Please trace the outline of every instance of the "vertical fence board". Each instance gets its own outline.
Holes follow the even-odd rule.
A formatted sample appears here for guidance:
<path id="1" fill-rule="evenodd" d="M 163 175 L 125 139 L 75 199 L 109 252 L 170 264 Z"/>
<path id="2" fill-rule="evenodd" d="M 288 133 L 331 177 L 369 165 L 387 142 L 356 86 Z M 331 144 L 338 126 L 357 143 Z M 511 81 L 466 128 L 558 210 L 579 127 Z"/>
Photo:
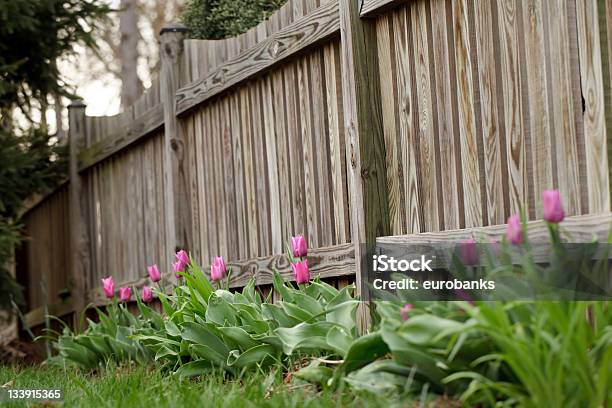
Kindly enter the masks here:
<path id="1" fill-rule="evenodd" d="M 478 68 L 478 76 L 477 80 L 479 87 L 482 128 L 482 142 L 484 154 L 484 181 L 486 185 L 486 199 L 485 203 L 487 216 L 487 224 L 494 225 L 504 223 L 507 217 L 506 203 L 504 199 L 504 185 L 506 181 L 502 169 L 507 165 L 500 154 L 505 147 L 505 138 L 501 131 L 502 126 L 499 117 L 497 101 L 501 97 L 495 74 L 496 68 L 496 60 L 500 57 L 495 48 L 491 7 L 490 2 L 477 2 L 475 6 L 475 30 L 477 43 L 471 46 L 477 48 Z"/>
<path id="2" fill-rule="evenodd" d="M 584 106 L 584 129 L 586 153 L 587 175 L 588 179 L 587 186 L 589 201 L 589 208 L 591 213 L 600 213 L 610 210 L 610 200 L 608 174 L 607 143 L 604 119 L 604 100 L 601 55 L 598 21 L 598 6 L 596 1 L 576 0 L 576 11 L 579 48 L 580 52 L 580 66 L 582 93 L 585 99 Z"/>

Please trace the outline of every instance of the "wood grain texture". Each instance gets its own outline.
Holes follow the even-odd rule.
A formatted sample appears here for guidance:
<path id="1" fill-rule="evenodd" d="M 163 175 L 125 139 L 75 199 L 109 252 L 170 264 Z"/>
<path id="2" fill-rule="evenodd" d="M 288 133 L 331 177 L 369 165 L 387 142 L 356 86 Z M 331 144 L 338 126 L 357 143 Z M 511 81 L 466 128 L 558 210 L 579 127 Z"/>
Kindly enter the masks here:
<path id="1" fill-rule="evenodd" d="M 405 213 L 404 208 L 405 202 L 402 183 L 403 179 L 400 156 L 402 152 L 397 142 L 396 131 L 397 122 L 395 106 L 397 97 L 396 84 L 397 84 L 394 58 L 395 54 L 391 52 L 391 45 L 394 41 L 391 15 L 383 15 L 376 20 L 377 30 L 377 42 L 380 70 L 380 91 L 382 107 L 384 136 L 386 149 L 387 177 L 389 197 L 389 212 L 392 234 L 405 234 Z M 390 73 L 391 80 L 387 79 Z"/>
<path id="2" fill-rule="evenodd" d="M 426 231 L 440 230 L 440 199 L 438 179 L 438 167 L 437 136 L 434 126 L 435 115 L 431 90 L 433 79 L 430 75 L 429 45 L 426 6 L 426 2 L 412 3 L 410 8 L 413 46 L 415 59 L 414 70 L 417 86 L 415 90 L 419 109 L 418 114 L 419 118 L 417 132 L 419 143 L 419 176 L 422 181 L 421 185 L 419 206 L 424 222 L 423 226 Z"/>
<path id="3" fill-rule="evenodd" d="M 383 244 L 411 244 L 446 243 L 459 242 L 464 239 L 474 237 L 480 242 L 491 242 L 500 240 L 505 236 L 507 225 L 500 225 L 469 228 L 458 230 L 435 232 L 398 236 L 379 237 L 376 243 Z M 572 236 L 572 242 L 592 242 L 594 234 L 600 242 L 606 242 L 612 223 L 612 213 L 595 214 L 567 217 L 560 225 L 562 229 Z M 530 242 L 549 242 L 549 233 L 546 223 L 541 220 L 534 220 L 527 223 Z"/>
<path id="4" fill-rule="evenodd" d="M 610 210 L 610 200 L 606 133 L 604 117 L 604 103 L 603 80 L 598 22 L 598 6 L 596 1 L 576 0 L 576 11 L 580 65 L 582 94 L 585 100 L 584 111 L 584 130 L 586 153 L 586 165 L 588 181 L 587 186 L 589 201 L 589 209 L 591 213 L 606 212 Z"/>
<path id="5" fill-rule="evenodd" d="M 21 284 L 26 286 L 28 290 L 24 294 L 28 309 L 32 309 L 42 306 L 42 296 L 40 282 L 44 279 L 47 283 L 47 298 L 49 302 L 59 301 L 59 292 L 67 290 L 71 293 L 77 293 L 70 288 L 75 286 L 69 282 L 73 281 L 72 266 L 71 237 L 71 218 L 70 209 L 71 199 L 69 187 L 65 184 L 23 215 L 20 220 L 24 227 L 23 232 L 28 239 L 16 250 L 16 277 Z"/>
<path id="6" fill-rule="evenodd" d="M 504 120 L 508 165 L 510 205 L 510 213 L 518 213 L 527 201 L 528 185 L 525 145 L 522 127 L 522 102 L 520 82 L 518 43 L 517 35 L 518 31 L 516 19 L 520 18 L 516 13 L 516 4 L 513 0 L 500 4 L 497 8 L 499 14 L 498 21 L 500 33 L 501 73 L 503 94 Z"/>
<path id="7" fill-rule="evenodd" d="M 412 58 L 412 45 L 410 28 L 409 7 L 394 13 L 393 18 L 394 37 L 393 52 L 396 56 L 395 60 L 396 66 L 398 86 L 397 106 L 399 119 L 399 146 L 400 146 L 404 184 L 406 232 L 413 233 L 421 231 L 422 223 L 419 211 L 419 189 L 420 181 L 418 175 L 418 165 L 417 161 L 418 151 L 418 141 L 414 124 L 417 117 L 417 109 L 415 91 L 412 82 L 411 64 L 406 63 Z"/>
<path id="8" fill-rule="evenodd" d="M 301 234 L 306 237 L 310 237 L 309 228 L 307 221 L 305 189 L 305 180 L 303 162 L 303 144 L 300 140 L 302 136 L 301 127 L 300 93 L 295 91 L 299 86 L 296 63 L 292 63 L 283 69 L 283 76 L 286 94 L 287 135 L 289 142 L 289 153 L 291 188 L 293 231 L 294 234 Z"/>
<path id="9" fill-rule="evenodd" d="M 361 0 L 360 9 L 360 17 L 375 17 L 385 13 L 391 9 L 400 5 L 406 2 L 408 0 Z"/>
<path id="10" fill-rule="evenodd" d="M 83 171 L 115 154 L 137 142 L 155 133 L 158 129 L 164 125 L 163 106 L 158 104 L 145 112 L 134 120 L 129 122 L 123 127 L 116 130 L 112 133 L 100 134 L 100 139 L 94 142 L 86 148 L 80 150 L 78 155 L 79 163 L 79 171 Z"/>
<path id="11" fill-rule="evenodd" d="M 562 0 L 546 1 L 549 32 L 550 66 L 550 75 L 549 82 L 552 92 L 552 107 L 551 117 L 554 128 L 551 133 L 556 142 L 554 153 L 557 163 L 556 186 L 560 191 L 566 210 L 570 215 L 581 214 L 581 192 L 580 173 L 578 163 L 580 162 L 578 140 L 573 110 L 574 103 L 573 99 L 570 52 L 570 42 L 567 2 Z"/>
<path id="12" fill-rule="evenodd" d="M 528 83 L 527 92 L 529 100 L 528 113 L 531 140 L 530 145 L 533 173 L 531 179 L 535 196 L 535 203 L 540 204 L 540 192 L 553 188 L 552 165 L 552 152 L 548 104 L 547 99 L 547 89 L 548 85 L 546 67 L 545 55 L 544 35 L 543 7 L 541 0 L 531 0 L 522 7 L 522 16 L 517 17 L 523 19 L 523 35 L 525 39 L 525 45 L 526 77 Z M 536 205 L 536 217 L 541 218 L 542 214 L 541 205 Z"/>
<path id="13" fill-rule="evenodd" d="M 431 181 L 435 179 L 439 186 L 433 197 L 442 205 L 437 214 L 440 228 L 498 224 L 524 207 L 532 218 L 541 216 L 540 194 L 543 189 L 559 188 L 567 205 L 566 212 L 572 215 L 590 212 L 588 186 L 591 182 L 600 188 L 606 180 L 595 180 L 587 174 L 585 127 L 586 116 L 581 113 L 581 86 L 585 80 L 579 63 L 590 55 L 578 41 L 575 2 L 507 1 L 478 2 L 437 0 L 429 1 L 419 0 L 377 15 L 376 19 L 383 114 L 385 137 L 387 176 L 400 167 L 404 178 L 399 193 L 394 181 L 389 181 L 391 216 L 395 230 L 399 220 L 394 200 L 404 195 L 405 231 L 428 231 L 432 229 L 431 205 L 425 205 L 432 194 Z M 431 157 L 439 161 L 437 178 L 431 177 Z M 434 135 L 433 148 L 423 129 Z M 398 147 L 402 154 L 394 158 L 393 150 Z M 426 15 L 425 24 L 421 23 L 421 15 Z M 605 85 L 597 84 L 598 90 L 604 89 Z"/>
<path id="14" fill-rule="evenodd" d="M 237 92 L 232 94 L 230 107 L 231 111 L 231 136 L 232 140 L 234 173 L 234 185 L 236 201 L 237 228 L 238 240 L 237 244 L 238 250 L 238 259 L 246 259 L 249 255 L 249 242 L 248 235 L 249 225 L 248 210 L 245 190 L 244 161 L 242 151 L 241 123 L 240 108 L 240 96 Z"/>
<path id="15" fill-rule="evenodd" d="M 253 158 L 253 140 L 251 124 L 251 112 L 249 96 L 250 88 L 245 88 L 240 90 L 241 100 L 241 115 L 242 134 L 243 142 L 242 146 L 243 150 L 245 186 L 245 198 L 247 202 L 248 217 L 247 215 L 249 238 L 249 258 L 258 256 L 259 250 L 259 243 L 257 207 L 257 195 L 255 173 Z"/>
<path id="16" fill-rule="evenodd" d="M 306 217 L 305 222 L 308 226 L 308 242 L 315 246 L 319 246 L 320 226 L 320 220 L 318 216 L 318 204 L 316 178 L 317 163 L 315 158 L 316 154 L 316 149 L 314 143 L 312 110 L 313 110 L 310 82 L 310 74 L 307 60 L 302 59 L 297 62 L 297 74 L 299 98 L 301 140 L 297 142 L 302 145 L 302 157 L 297 160 L 303 165 L 304 187 L 304 194 L 306 213 Z"/>
<path id="17" fill-rule="evenodd" d="M 439 141 L 439 149 L 441 180 L 444 211 L 443 229 L 457 229 L 460 225 L 460 212 L 459 199 L 459 185 L 462 183 L 457 172 L 457 168 L 460 164 L 460 152 L 455 150 L 455 122 L 453 115 L 452 91 L 455 87 L 452 81 L 455 75 L 451 75 L 449 59 L 454 57 L 448 45 L 448 32 L 446 10 L 446 5 L 443 1 L 430 2 L 430 9 L 429 17 L 431 21 L 432 31 L 433 53 L 431 60 L 435 70 L 435 82 L 431 89 L 436 105 L 437 116 L 432 120 L 437 121 L 437 129 Z"/>
<path id="18" fill-rule="evenodd" d="M 342 73 L 342 87 L 344 106 L 344 120 L 347 137 L 347 160 L 350 164 L 349 169 L 349 186 L 352 242 L 355 255 L 356 293 L 367 301 L 363 278 L 369 251 L 373 248 L 377 236 L 389 235 L 390 229 L 389 210 L 386 171 L 384 163 L 386 157 L 382 114 L 381 110 L 379 74 L 377 60 L 376 28 L 374 23 L 361 20 L 357 2 L 350 0 L 340 0 L 340 23 L 342 35 L 341 49 Z M 361 304 L 358 313 L 358 324 L 362 332 L 366 331 L 370 324 L 370 314 L 366 304 Z"/>
<path id="19" fill-rule="evenodd" d="M 285 59 L 336 34 L 339 30 L 338 17 L 338 2 L 332 1 L 320 7 L 305 17 L 295 21 L 290 25 L 282 29 L 226 63 L 195 82 L 180 89 L 176 94 L 177 114 L 181 114 L 206 100 L 264 70 L 270 68 Z"/>
<path id="20" fill-rule="evenodd" d="M 323 55 L 322 50 L 318 50 L 309 54 L 308 57 L 312 94 L 311 102 L 313 107 L 311 110 L 312 114 L 313 143 L 317 153 L 312 155 L 313 161 L 317 158 L 315 182 L 317 187 L 316 197 L 319 201 L 315 204 L 319 211 L 316 215 L 320 223 L 319 240 L 318 246 L 323 247 L 330 246 L 336 241 L 333 217 L 333 209 L 331 182 L 331 169 L 329 146 L 328 123 L 327 124 L 329 110 L 325 96 L 325 90 L 327 86 L 325 74 Z"/>
<path id="21" fill-rule="evenodd" d="M 284 251 L 284 244 L 294 232 L 294 228 L 292 218 L 291 181 L 290 172 L 291 167 L 289 149 L 292 141 L 288 136 L 287 128 L 288 124 L 286 103 L 285 96 L 288 90 L 285 87 L 282 70 L 277 70 L 271 74 L 271 90 L 273 101 L 273 111 L 274 117 L 271 121 L 276 137 L 275 158 L 269 157 L 268 162 L 271 166 L 271 160 L 277 160 L 273 165 L 277 168 L 268 171 L 276 176 L 278 184 L 278 195 L 279 205 L 278 222 L 280 245 L 280 252 Z"/>
<path id="22" fill-rule="evenodd" d="M 346 144 L 344 126 L 342 119 L 343 105 L 341 85 L 340 54 L 338 43 L 334 42 L 325 47 L 324 56 L 328 118 L 328 133 L 330 161 L 330 170 L 332 181 L 332 188 L 333 192 L 331 196 L 334 215 L 336 243 L 345 243 L 350 241 L 350 226 L 347 189 L 346 154 Z"/>
<path id="23" fill-rule="evenodd" d="M 164 31 L 161 37 L 161 67 L 160 86 L 161 98 L 164 108 L 164 127 L 165 149 L 164 159 L 166 227 L 166 243 L 172 248 L 190 248 L 192 244 L 192 232 L 189 220 L 191 220 L 188 187 L 190 186 L 188 168 L 186 164 L 186 144 L 185 135 L 181 134 L 177 121 L 174 98 L 178 84 L 178 62 L 183 51 L 183 44 L 184 30 L 181 31 Z"/>
<path id="24" fill-rule="evenodd" d="M 252 134 L 253 138 L 252 153 L 252 159 L 254 163 L 254 184 L 256 192 L 256 199 L 258 222 L 259 246 L 258 251 L 256 256 L 263 256 L 271 253 L 271 234 L 270 211 L 269 188 L 268 181 L 267 158 L 266 153 L 267 147 L 265 143 L 263 109 L 260 83 L 253 83 L 250 87 L 251 115 Z"/>
<path id="25" fill-rule="evenodd" d="M 89 198 L 86 193 L 86 186 L 83 186 L 84 180 L 78 171 L 78 150 L 84 143 L 86 138 L 85 131 L 85 106 L 81 101 L 71 103 L 69 107 L 70 179 L 70 211 L 71 215 L 70 230 L 71 268 L 74 285 L 72 289 L 75 294 L 86 293 L 91 269 L 90 239 L 87 209 L 87 202 Z M 80 311 L 85 307 L 85 297 L 76 295 L 74 299 L 75 310 Z M 51 275 L 50 270 L 43 274 L 42 282 L 48 285 Z M 29 284 L 39 284 L 39 282 L 32 282 Z M 51 253 L 60 252 L 51 250 Z M 48 221 L 54 221 L 51 217 Z"/>
<path id="26" fill-rule="evenodd" d="M 178 121 L 181 129 L 181 134 L 185 135 L 187 146 L 193 146 L 184 150 L 187 157 L 187 165 L 190 170 L 189 184 L 188 188 L 191 219 L 189 221 L 193 232 L 190 250 L 192 255 L 197 259 L 201 259 L 201 238 L 200 231 L 203 227 L 200 224 L 200 206 L 198 172 L 196 170 L 198 166 L 198 150 L 194 148 L 198 142 L 196 139 L 200 127 L 195 124 L 197 118 L 195 115 Z"/>
<path id="27" fill-rule="evenodd" d="M 502 156 L 502 149 L 505 149 L 505 135 L 501 135 L 501 126 L 497 102 L 501 92 L 500 85 L 496 81 L 496 50 L 494 42 L 492 14 L 490 2 L 477 2 L 475 6 L 475 36 L 477 43 L 471 46 L 477 48 L 478 66 L 478 76 L 477 81 L 479 88 L 482 125 L 482 141 L 484 156 L 484 179 L 486 194 L 487 224 L 492 225 L 505 223 L 507 211 L 504 196 L 505 192 L 503 186 L 506 181 L 502 169 L 508 165 Z"/>
<path id="28" fill-rule="evenodd" d="M 269 220 L 271 236 L 271 253 L 277 254 L 283 252 L 283 243 L 287 238 L 283 238 L 283 226 L 281 210 L 280 184 L 279 177 L 279 166 L 278 143 L 277 139 L 281 135 L 277 135 L 275 125 L 275 109 L 274 97 L 272 89 L 272 79 L 269 75 L 263 78 L 262 89 L 263 127 L 264 135 L 262 144 L 266 146 L 266 159 L 268 180 L 267 184 L 269 188 L 270 208 Z"/>
<path id="29" fill-rule="evenodd" d="M 463 185 L 465 209 L 465 227 L 481 226 L 483 222 L 483 212 L 481 196 L 481 181 L 478 156 L 478 146 L 481 142 L 478 138 L 476 132 L 476 120 L 474 108 L 475 103 L 473 93 L 472 60 L 470 52 L 471 46 L 469 36 L 467 3 L 463 0 L 453 2 L 453 23 L 455 43 L 455 58 L 457 66 L 457 82 L 459 113 L 459 131 L 461 142 L 461 152 L 463 176 Z"/>
<path id="30" fill-rule="evenodd" d="M 606 129 L 607 154 L 608 158 L 612 155 L 612 0 L 598 0 L 598 13 L 600 36 L 600 42 L 603 86 L 604 94 L 605 125 Z M 609 173 L 608 171 L 610 193 L 612 194 L 612 168 L 608 165 Z"/>

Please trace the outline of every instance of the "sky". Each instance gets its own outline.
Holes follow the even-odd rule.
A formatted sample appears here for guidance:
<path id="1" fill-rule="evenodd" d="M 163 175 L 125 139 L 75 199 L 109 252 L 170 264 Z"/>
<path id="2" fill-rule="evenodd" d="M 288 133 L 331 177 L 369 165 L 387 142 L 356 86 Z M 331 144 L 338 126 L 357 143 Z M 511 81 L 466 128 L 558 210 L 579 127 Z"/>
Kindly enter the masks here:
<path id="1" fill-rule="evenodd" d="M 121 111 L 120 100 L 121 82 L 113 75 L 105 72 L 96 61 L 92 60 L 91 53 L 87 53 L 83 46 L 75 47 L 76 54 L 69 57 L 64 61 L 60 63 L 60 69 L 65 79 L 72 85 L 76 87 L 76 94 L 82 98 L 87 106 L 86 114 L 90 116 L 113 116 Z M 146 46 L 156 45 L 158 40 L 157 34 L 152 32 L 150 26 L 141 22 L 139 26 L 142 38 L 140 49 Z M 151 76 L 146 59 L 142 58 L 139 63 L 138 72 L 145 88 L 151 86 Z M 109 0 L 105 2 L 114 9 L 118 9 L 120 5 L 120 0 Z M 112 18 L 118 20 L 115 14 Z"/>

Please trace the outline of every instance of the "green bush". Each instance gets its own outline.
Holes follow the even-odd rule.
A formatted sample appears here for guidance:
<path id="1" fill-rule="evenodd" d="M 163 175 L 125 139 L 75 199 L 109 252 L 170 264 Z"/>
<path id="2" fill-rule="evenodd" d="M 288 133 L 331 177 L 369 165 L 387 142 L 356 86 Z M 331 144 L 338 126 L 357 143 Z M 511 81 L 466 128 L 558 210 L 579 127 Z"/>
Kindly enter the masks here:
<path id="1" fill-rule="evenodd" d="M 189 0 L 183 15 L 183 22 L 188 29 L 190 38 L 203 39 L 221 39 L 241 34 L 265 19 L 287 1 L 285 0 Z"/>
<path id="2" fill-rule="evenodd" d="M 231 374 L 237 374 L 243 370 L 266 366 L 276 363 L 286 364 L 288 357 L 300 352 L 312 355 L 343 356 L 346 348 L 357 336 L 355 313 L 358 302 L 352 296 L 353 284 L 340 290 L 317 279 L 296 289 L 293 285 L 284 282 L 278 272 L 274 276 L 274 288 L 284 299 L 273 303 L 262 299 L 255 289 L 253 280 L 237 294 L 224 289 L 214 289 L 197 264 L 192 261 L 184 272 L 181 284 L 175 286 L 172 294 L 168 295 L 161 290 L 156 291 L 164 310 L 164 316 L 147 306 L 137 297 L 140 317 L 136 317 L 127 311 L 123 304 L 110 303 L 106 312 L 98 311 L 99 323 L 89 322 L 86 331 L 77 335 L 66 327 L 55 343 L 59 356 L 53 359 L 62 363 L 73 363 L 87 369 L 105 366 L 110 360 L 118 362 L 129 361 L 145 362 L 153 358 L 163 366 L 183 376 L 199 375 L 214 369 L 222 369 Z"/>

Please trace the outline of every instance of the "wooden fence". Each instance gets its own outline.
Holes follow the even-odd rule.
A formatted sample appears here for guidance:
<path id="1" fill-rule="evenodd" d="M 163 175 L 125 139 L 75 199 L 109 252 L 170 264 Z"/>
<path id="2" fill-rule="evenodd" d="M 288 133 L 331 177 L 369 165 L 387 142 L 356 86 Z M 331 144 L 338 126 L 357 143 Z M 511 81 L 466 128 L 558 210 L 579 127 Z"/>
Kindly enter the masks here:
<path id="1" fill-rule="evenodd" d="M 506 217 L 524 207 L 531 221 L 541 218 L 539 199 L 541 190 L 559 187 L 569 216 L 567 228 L 578 233 L 600 232 L 610 223 L 610 180 L 608 158 L 612 128 L 611 70 L 612 60 L 612 2 L 608 0 L 498 0 L 494 1 L 444 0 L 290 0 L 268 20 L 238 37 L 216 41 L 184 40 L 181 26 L 164 28 L 161 35 L 162 69 L 158 80 L 135 105 L 115 117 L 87 117 L 81 104 L 70 107 L 71 181 L 28 210 L 23 218 L 31 239 L 18 254 L 17 275 L 28 288 L 28 325 L 40 324 L 42 302 L 37 283 L 43 278 L 48 284 L 50 309 L 68 311 L 102 300 L 99 279 L 112 274 L 118 281 L 139 286 L 146 282 L 146 265 L 156 262 L 167 272 L 175 248 L 186 248 L 205 266 L 213 255 L 224 255 L 233 268 L 232 285 L 239 288 L 253 275 L 260 285 L 270 284 L 273 267 L 287 276 L 292 275 L 283 248 L 290 235 L 304 233 L 313 249 L 309 259 L 313 273 L 341 282 L 361 277 L 363 251 L 377 242 L 454 240 L 478 231 L 499 235 Z M 71 296 L 60 308 L 58 295 L 68 290 Z"/>

